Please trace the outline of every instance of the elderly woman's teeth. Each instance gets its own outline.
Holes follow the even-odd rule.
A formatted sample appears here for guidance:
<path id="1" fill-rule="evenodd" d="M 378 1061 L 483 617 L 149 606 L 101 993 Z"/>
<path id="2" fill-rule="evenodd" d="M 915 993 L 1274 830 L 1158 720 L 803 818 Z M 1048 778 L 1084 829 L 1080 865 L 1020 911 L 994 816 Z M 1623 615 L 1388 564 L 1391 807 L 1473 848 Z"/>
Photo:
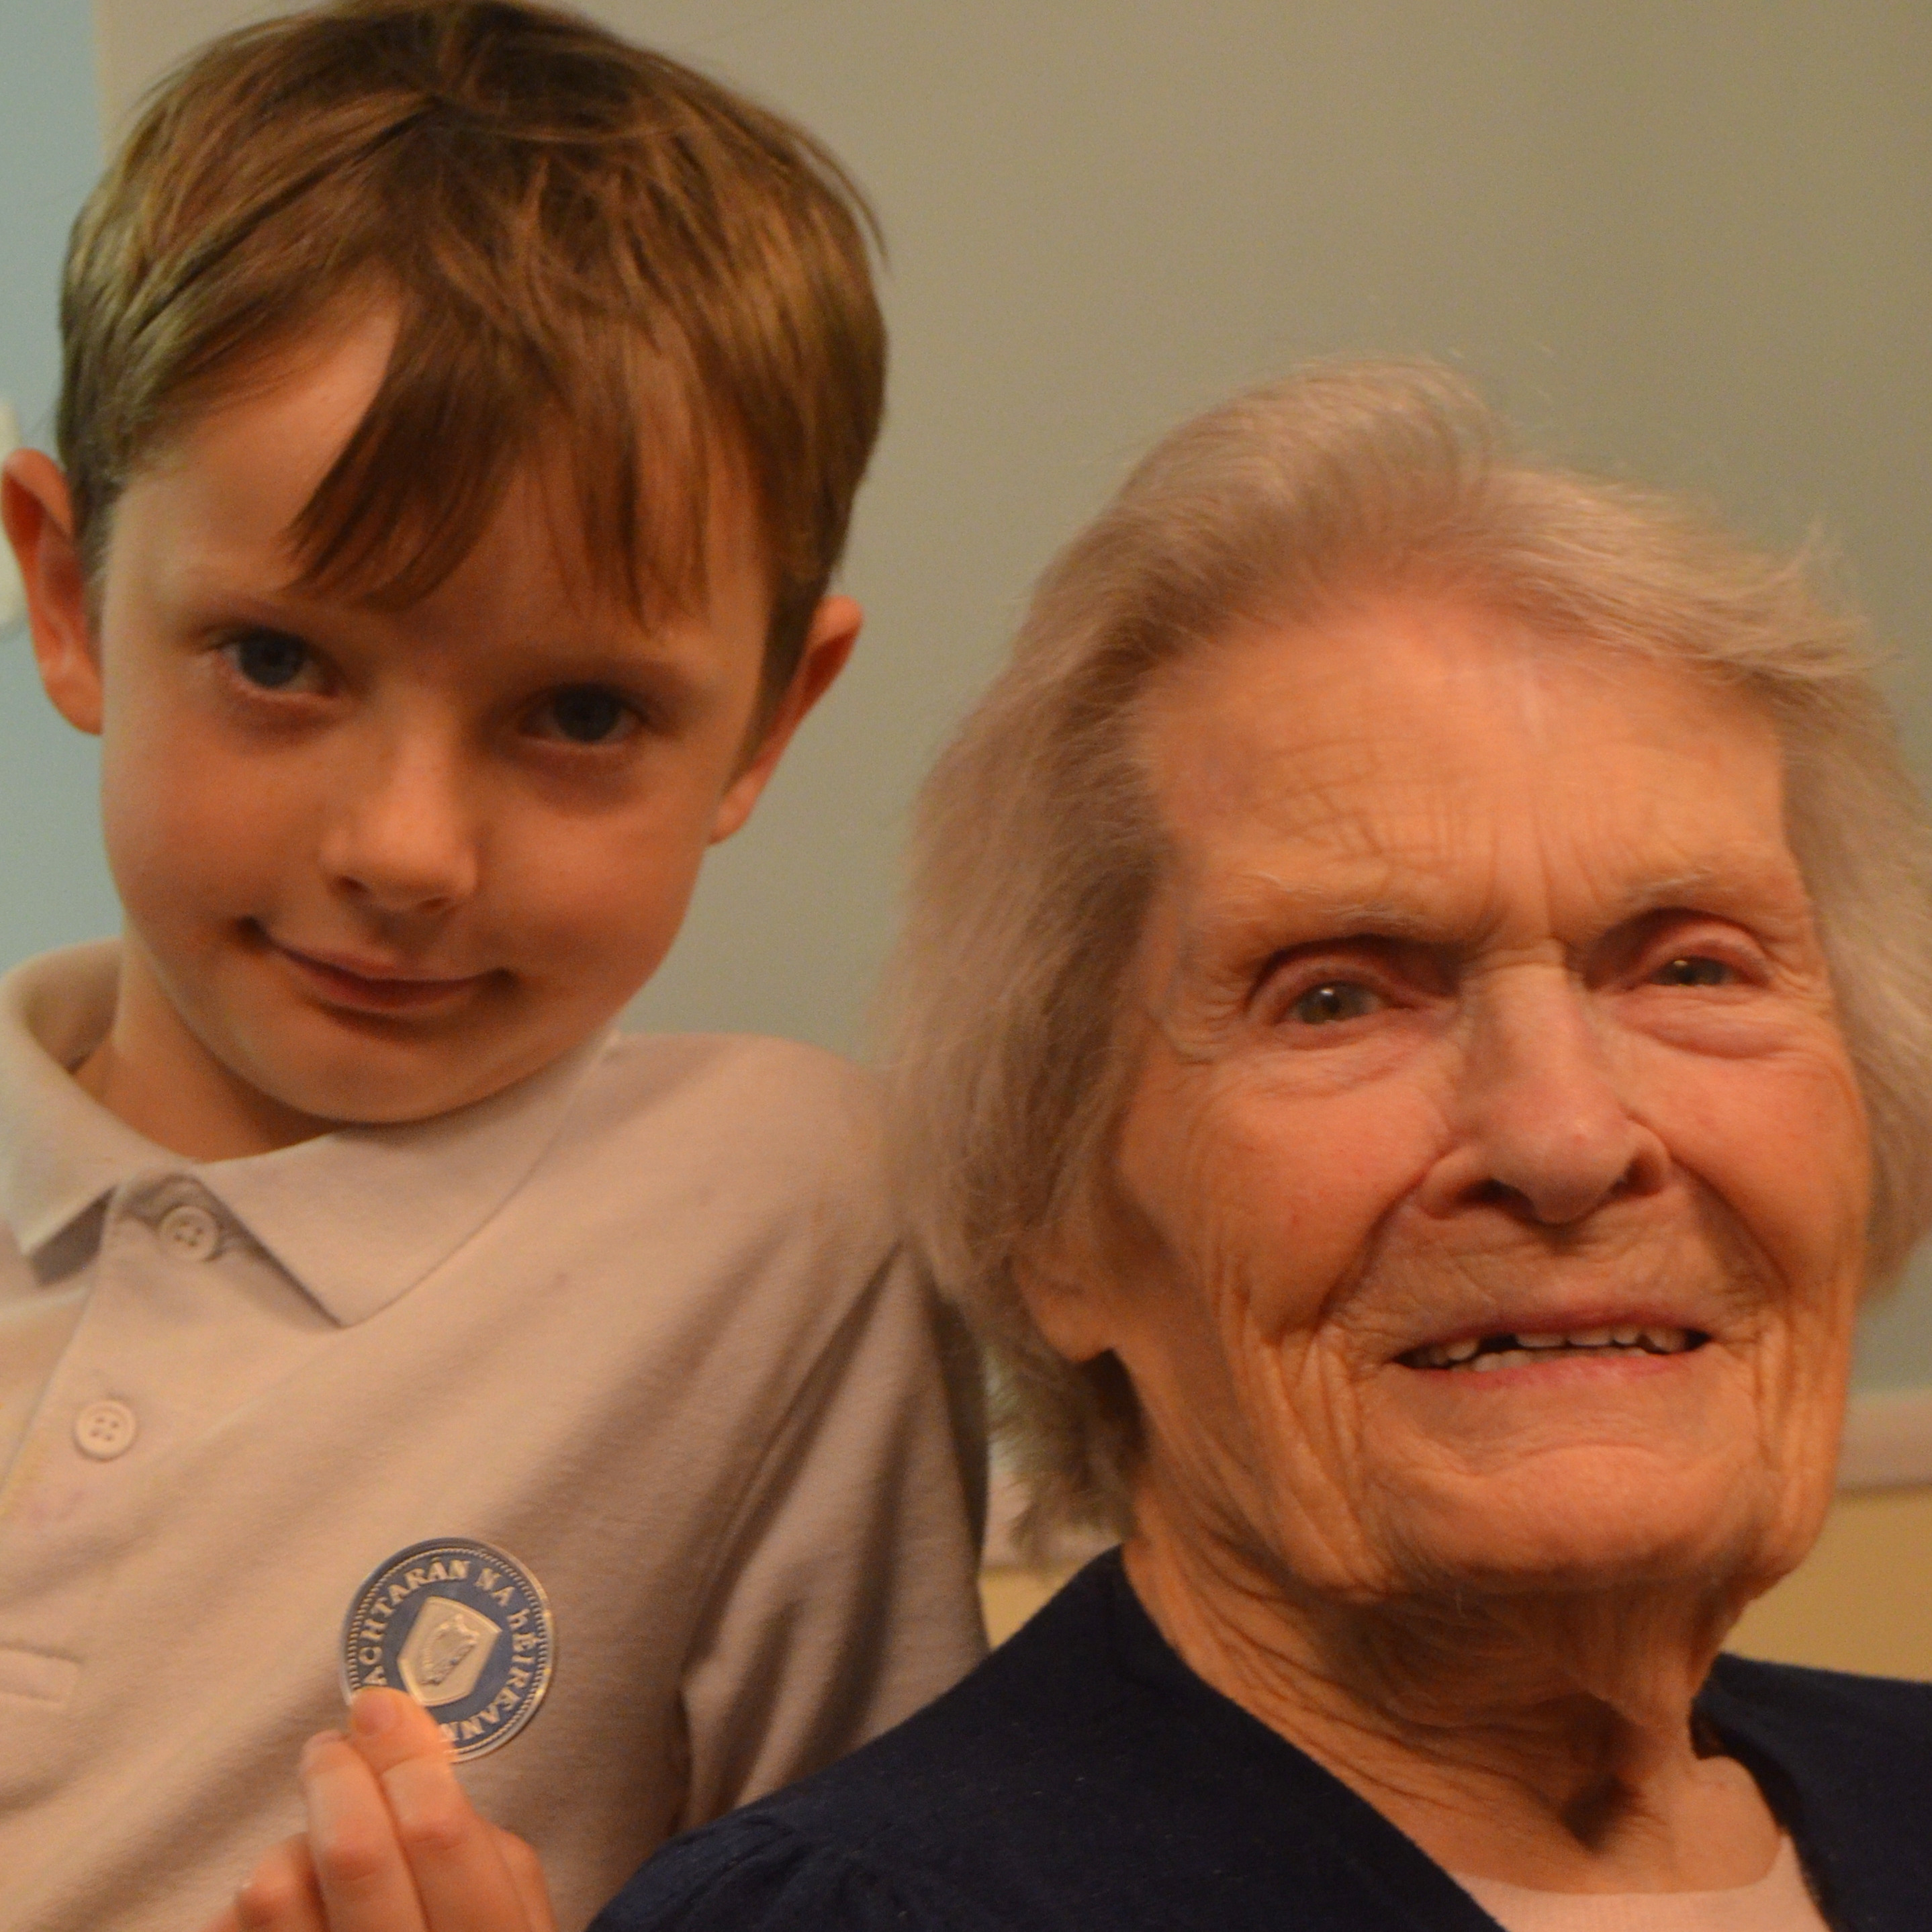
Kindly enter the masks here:
<path id="1" fill-rule="evenodd" d="M 1401 1358 L 1406 1365 L 1422 1368 L 1468 1369 L 1480 1372 L 1526 1365 L 1538 1357 L 1559 1352 L 1676 1354 L 1693 1347 L 1694 1331 L 1669 1326 L 1642 1327 L 1625 1324 L 1563 1333 L 1545 1332 L 1500 1334 L 1427 1346 L 1410 1352 Z"/>

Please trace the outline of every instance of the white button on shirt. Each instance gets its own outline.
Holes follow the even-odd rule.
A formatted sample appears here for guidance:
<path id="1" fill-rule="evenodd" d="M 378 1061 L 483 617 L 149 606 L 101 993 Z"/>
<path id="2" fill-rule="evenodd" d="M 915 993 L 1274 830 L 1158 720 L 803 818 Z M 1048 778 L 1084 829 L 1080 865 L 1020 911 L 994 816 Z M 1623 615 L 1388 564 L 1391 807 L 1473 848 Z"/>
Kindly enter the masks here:
<path id="1" fill-rule="evenodd" d="M 184 1202 L 169 1208 L 160 1218 L 155 1231 L 163 1250 L 172 1259 L 191 1262 L 205 1262 L 215 1256 L 220 1244 L 220 1226 L 216 1216 L 203 1206 Z"/>
<path id="2" fill-rule="evenodd" d="M 134 1411 L 124 1402 L 110 1399 L 91 1402 L 81 1410 L 74 1423 L 74 1438 L 83 1454 L 94 1460 L 109 1461 L 118 1457 L 133 1445 L 138 1426 Z"/>
<path id="3" fill-rule="evenodd" d="M 932 1697 L 976 1658 L 968 1390 L 941 1376 L 930 1307 L 884 1207 L 870 1092 L 850 1068 L 782 1042 L 646 1037 L 596 1043 L 507 1094 L 418 1126 L 347 1130 L 254 1159 L 196 1165 L 152 1145 L 105 1112 L 66 1074 L 103 1035 L 112 1007 L 114 950 L 50 955 L 0 980 L 0 1932 L 177 1932 L 214 1916 L 267 1846 L 301 1826 L 292 1770 L 302 1739 L 341 1718 L 335 1646 L 356 1586 L 392 1554 L 430 1538 L 473 1538 L 506 1550 L 536 1574 L 555 1613 L 559 1664 L 548 1699 L 526 1732 L 462 1773 L 484 1814 L 530 1836 L 547 1858 L 563 1928 L 580 1927 L 657 1841 L 832 1758 Z"/>

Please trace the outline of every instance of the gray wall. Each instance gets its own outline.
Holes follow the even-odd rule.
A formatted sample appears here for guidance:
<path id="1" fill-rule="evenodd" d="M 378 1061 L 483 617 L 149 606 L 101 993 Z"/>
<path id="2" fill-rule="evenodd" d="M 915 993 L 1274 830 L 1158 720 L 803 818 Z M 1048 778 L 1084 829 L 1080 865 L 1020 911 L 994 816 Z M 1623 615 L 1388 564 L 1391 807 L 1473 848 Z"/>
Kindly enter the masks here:
<path id="1" fill-rule="evenodd" d="M 6 130 L 6 160 L 0 166 L 0 392 L 18 405 L 23 440 L 45 441 L 58 377 L 55 301 L 59 262 L 68 224 L 100 165 L 90 9 L 74 0 L 0 0 L 0 128 Z M 0 632 L 0 966 L 50 945 L 111 929 L 116 911 L 98 852 L 92 746 L 61 724 L 40 692 L 22 631 Z"/>
<path id="2" fill-rule="evenodd" d="M 848 1046 L 888 932 L 906 800 L 948 724 L 994 664 L 1030 579 L 1153 434 L 1182 413 L 1314 353 L 1429 350 L 1462 364 L 1544 446 L 1716 498 L 1753 530 L 1783 542 L 1819 524 L 1838 542 L 1880 631 L 1904 656 L 1895 680 L 1921 770 L 1932 772 L 1932 598 L 1918 531 L 1932 493 L 1932 11 L 1915 0 L 1350 1 L 1119 0 L 604 0 L 592 11 L 758 92 L 825 134 L 875 195 L 889 231 L 896 356 L 891 424 L 860 519 L 847 580 L 872 614 L 862 654 L 743 838 L 717 854 L 686 939 L 638 1010 L 646 1024 L 754 1027 Z M 43 942 L 50 885 L 93 877 L 78 785 L 40 813 L 30 847 L 10 837 L 19 722 L 8 706 L 0 958 Z M 108 112 L 193 38 L 249 10 L 220 0 L 98 0 Z M 1862 1376 L 1869 1386 L 1932 1382 L 1932 1271 L 1870 1328 Z M 10 93 L 35 40 L 0 10 L 0 68 Z"/>

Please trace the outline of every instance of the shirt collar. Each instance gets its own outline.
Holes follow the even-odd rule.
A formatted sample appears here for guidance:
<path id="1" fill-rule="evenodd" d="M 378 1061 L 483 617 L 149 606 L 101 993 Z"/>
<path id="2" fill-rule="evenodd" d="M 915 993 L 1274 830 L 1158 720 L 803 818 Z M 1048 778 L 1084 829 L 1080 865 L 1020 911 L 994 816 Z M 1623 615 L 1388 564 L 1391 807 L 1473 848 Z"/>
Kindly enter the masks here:
<path id="1" fill-rule="evenodd" d="M 367 1319 L 405 1294 L 476 1234 L 519 1188 L 556 1136 L 575 1092 L 606 1042 L 601 1035 L 518 1084 L 476 1104 L 418 1124 L 343 1129 L 269 1154 L 214 1162 L 192 1163 L 146 1139 L 88 1096 L 68 1073 L 104 1036 L 112 1013 L 119 947 L 110 941 L 42 956 L 0 978 L 0 1213 L 27 1256 L 44 1249 L 104 1196 L 139 1176 L 188 1175 L 207 1190 L 332 1318 L 346 1325 Z"/>
<path id="2" fill-rule="evenodd" d="M 46 1246 L 105 1195 L 144 1171 L 180 1169 L 181 1161 L 119 1120 L 85 1093 L 70 1073 L 104 1037 L 113 1010 L 119 946 L 110 941 L 62 950 L 30 961 L 0 978 L 0 1211 L 23 1253 L 32 1256 Z"/>

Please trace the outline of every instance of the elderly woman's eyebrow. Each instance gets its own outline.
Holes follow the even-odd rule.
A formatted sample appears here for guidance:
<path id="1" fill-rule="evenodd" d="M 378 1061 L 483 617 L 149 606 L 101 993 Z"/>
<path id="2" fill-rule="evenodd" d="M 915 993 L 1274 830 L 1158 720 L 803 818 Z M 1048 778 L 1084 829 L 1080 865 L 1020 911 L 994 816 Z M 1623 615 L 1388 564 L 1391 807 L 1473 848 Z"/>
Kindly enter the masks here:
<path id="1" fill-rule="evenodd" d="M 1254 874 L 1220 885 L 1210 894 L 1183 892 L 1178 908 L 1176 949 L 1177 969 L 1252 950 L 1358 938 L 1377 938 L 1432 946 L 1467 943 L 1484 922 L 1442 900 L 1431 906 L 1426 880 L 1418 880 L 1414 895 L 1398 898 L 1356 894 L 1266 874 Z M 1630 882 L 1604 900 L 1594 923 L 1602 934 L 1664 912 L 1703 914 L 1768 928 L 1772 937 L 1808 926 L 1810 905 L 1802 875 L 1788 854 L 1750 850 L 1728 854 L 1672 872 Z"/>
<path id="2" fill-rule="evenodd" d="M 1733 920 L 1750 926 L 1768 926 L 1777 930 L 1809 926 L 1810 901 L 1802 872 L 1789 853 L 1751 850 L 1635 884 L 1606 905 L 1605 931 L 1660 913 L 1678 911 Z"/>
<path id="3" fill-rule="evenodd" d="M 1206 956 L 1220 958 L 1231 952 L 1351 938 L 1378 938 L 1432 945 L 1450 943 L 1460 936 L 1460 926 L 1446 905 L 1433 910 L 1413 900 L 1358 896 L 1262 875 L 1242 880 L 1209 898 L 1183 898 L 1179 910 L 1177 952 L 1182 966 Z"/>

